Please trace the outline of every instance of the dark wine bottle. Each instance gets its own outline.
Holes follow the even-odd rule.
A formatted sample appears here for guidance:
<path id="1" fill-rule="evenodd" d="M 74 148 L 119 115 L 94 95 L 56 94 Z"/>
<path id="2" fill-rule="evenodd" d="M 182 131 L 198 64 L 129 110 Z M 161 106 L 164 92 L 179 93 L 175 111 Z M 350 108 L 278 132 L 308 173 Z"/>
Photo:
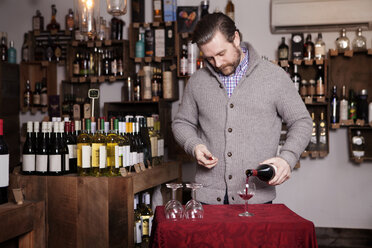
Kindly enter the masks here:
<path id="1" fill-rule="evenodd" d="M 61 175 L 63 171 L 62 170 L 62 149 L 60 141 L 61 137 L 61 133 L 59 131 L 59 122 L 54 122 L 53 125 L 53 131 L 50 142 L 49 147 L 49 175 Z"/>
<path id="2" fill-rule="evenodd" d="M 62 172 L 63 174 L 67 174 L 70 173 L 69 156 L 69 150 L 66 141 L 66 134 L 64 131 L 64 122 L 59 122 L 59 129 L 60 137 L 59 144 L 61 148 L 62 158 Z"/>
<path id="3" fill-rule="evenodd" d="M 35 159 L 36 154 L 35 143 L 36 139 L 33 138 L 33 125 L 32 121 L 28 121 L 27 124 L 27 133 L 26 140 L 23 147 L 22 164 L 22 174 L 28 175 L 36 173 L 35 172 L 35 167 L 36 157 Z"/>
<path id="4" fill-rule="evenodd" d="M 68 148 L 69 156 L 69 165 L 70 173 L 76 173 L 77 171 L 77 162 L 76 143 L 76 138 L 74 134 L 75 130 L 74 122 L 72 121 L 70 122 L 65 122 L 65 134 L 66 132 L 65 140 Z"/>
<path id="5" fill-rule="evenodd" d="M 8 196 L 9 176 L 9 156 L 8 147 L 6 143 L 3 138 L 3 119 L 0 119 L 0 204 L 7 203 L 8 201 Z"/>
<path id="6" fill-rule="evenodd" d="M 42 131 L 40 136 L 39 137 L 38 147 L 36 151 L 36 174 L 42 175 L 46 175 L 48 171 L 48 147 L 49 143 L 48 132 L 48 122 L 42 122 Z"/>
<path id="7" fill-rule="evenodd" d="M 257 169 L 247 169 L 246 172 L 247 177 L 251 176 L 255 176 L 259 178 L 261 180 L 267 182 L 274 178 L 276 170 L 274 166 L 272 165 L 266 164 L 262 164 L 258 166 Z"/>

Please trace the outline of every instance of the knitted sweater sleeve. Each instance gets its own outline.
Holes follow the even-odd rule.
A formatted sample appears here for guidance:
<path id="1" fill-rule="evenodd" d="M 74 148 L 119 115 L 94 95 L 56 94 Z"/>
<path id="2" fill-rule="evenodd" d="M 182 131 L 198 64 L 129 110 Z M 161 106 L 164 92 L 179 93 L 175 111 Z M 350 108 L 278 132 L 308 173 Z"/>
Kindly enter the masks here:
<path id="1" fill-rule="evenodd" d="M 280 86 L 276 101 L 277 112 L 282 118 L 284 123 L 286 123 L 288 128 L 287 137 L 284 145 L 281 150 L 279 157 L 280 157 L 287 161 L 292 170 L 293 169 L 301 154 L 309 143 L 312 130 L 312 120 L 306 107 L 289 77 L 283 72 L 277 82 Z"/>
<path id="2" fill-rule="evenodd" d="M 172 123 L 172 129 L 175 139 L 180 146 L 184 148 L 185 152 L 194 157 L 194 150 L 195 146 L 199 144 L 203 144 L 203 141 L 199 138 L 198 133 L 198 108 L 193 93 L 193 88 L 195 85 L 195 81 L 193 77 L 191 77 L 185 88 L 182 101 L 179 108 L 178 112 L 175 117 Z"/>

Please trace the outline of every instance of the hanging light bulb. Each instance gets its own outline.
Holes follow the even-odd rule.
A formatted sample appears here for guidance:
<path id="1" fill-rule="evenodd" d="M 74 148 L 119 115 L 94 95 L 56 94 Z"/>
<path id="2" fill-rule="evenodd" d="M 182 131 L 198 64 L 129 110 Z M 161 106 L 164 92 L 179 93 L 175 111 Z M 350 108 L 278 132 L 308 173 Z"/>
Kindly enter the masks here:
<path id="1" fill-rule="evenodd" d="M 127 0 L 106 0 L 107 6 L 107 12 L 111 15 L 116 16 L 120 16 L 126 14 L 127 10 Z"/>
<path id="2" fill-rule="evenodd" d="M 96 37 L 97 33 L 97 26 L 99 22 L 100 12 L 99 5 L 100 7 L 100 0 L 77 0 L 78 2 L 79 27 L 82 34 L 88 36 L 89 39 L 93 39 Z"/>

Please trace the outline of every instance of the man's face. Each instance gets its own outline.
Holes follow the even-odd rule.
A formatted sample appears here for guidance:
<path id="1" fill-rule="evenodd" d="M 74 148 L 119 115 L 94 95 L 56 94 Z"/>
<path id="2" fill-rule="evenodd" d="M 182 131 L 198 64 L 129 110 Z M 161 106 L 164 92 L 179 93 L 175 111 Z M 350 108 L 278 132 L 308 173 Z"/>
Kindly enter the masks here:
<path id="1" fill-rule="evenodd" d="M 203 54 L 205 59 L 214 67 L 215 71 L 222 74 L 226 76 L 233 74 L 240 63 L 241 59 L 242 52 L 240 48 L 240 40 L 238 32 L 235 32 L 235 37 L 233 42 L 228 42 L 224 36 L 222 35 L 220 31 L 217 31 L 211 41 L 205 44 L 200 46 L 200 50 L 201 50 Z"/>

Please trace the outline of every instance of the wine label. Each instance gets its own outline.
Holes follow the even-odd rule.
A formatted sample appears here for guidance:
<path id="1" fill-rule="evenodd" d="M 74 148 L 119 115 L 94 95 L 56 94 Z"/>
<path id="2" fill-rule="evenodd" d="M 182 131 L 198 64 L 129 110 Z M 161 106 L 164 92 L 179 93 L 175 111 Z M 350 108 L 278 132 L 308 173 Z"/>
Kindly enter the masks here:
<path id="1" fill-rule="evenodd" d="M 319 138 L 319 142 L 322 144 L 326 144 L 326 136 L 325 135 L 321 135 Z"/>
<path id="2" fill-rule="evenodd" d="M 0 155 L 0 187 L 5 187 L 9 186 L 9 154 L 4 154 L 6 155 Z"/>
<path id="3" fill-rule="evenodd" d="M 68 153 L 69 159 L 73 159 L 76 158 L 76 145 L 70 144 L 66 146 L 68 146 Z"/>
<path id="4" fill-rule="evenodd" d="M 35 171 L 35 163 L 36 163 L 35 159 L 35 154 L 23 154 L 22 158 L 22 171 L 32 172 Z"/>
<path id="5" fill-rule="evenodd" d="M 123 168 L 124 166 L 124 156 L 123 158 L 124 152 L 124 146 L 119 146 L 119 156 L 120 162 L 122 166 Z"/>
<path id="6" fill-rule="evenodd" d="M 365 153 L 364 151 L 353 151 L 353 155 L 356 157 L 363 157 Z"/>
<path id="7" fill-rule="evenodd" d="M 129 161 L 128 166 L 132 166 L 133 164 L 133 157 L 132 152 L 129 152 L 128 161 Z"/>
<path id="8" fill-rule="evenodd" d="M 39 172 L 47 172 L 48 168 L 48 155 L 43 155 L 37 154 L 36 157 L 36 171 Z"/>
<path id="9" fill-rule="evenodd" d="M 107 157 L 106 146 L 102 145 L 104 146 L 100 146 L 99 151 L 99 168 L 106 168 L 106 163 Z"/>
<path id="10" fill-rule="evenodd" d="M 164 154 L 164 139 L 158 139 L 158 156 L 163 156 Z"/>
<path id="11" fill-rule="evenodd" d="M 114 154 L 115 158 L 115 168 L 119 168 L 120 166 L 120 161 L 119 150 L 119 146 L 115 146 L 115 156 Z"/>
<path id="12" fill-rule="evenodd" d="M 348 101 L 344 100 L 341 100 L 340 103 L 340 120 L 348 120 Z"/>
<path id="13" fill-rule="evenodd" d="M 142 226 L 140 221 L 139 221 L 135 223 L 134 232 L 134 240 L 136 244 L 138 244 L 142 243 Z"/>
<path id="14" fill-rule="evenodd" d="M 98 167 L 103 168 L 101 167 L 100 166 L 100 156 L 101 150 L 100 148 L 105 145 L 102 143 L 93 143 L 92 146 L 92 167 Z"/>
<path id="15" fill-rule="evenodd" d="M 130 146 L 124 146 L 124 153 L 123 158 L 125 162 L 123 165 L 125 167 L 131 166 L 130 165 L 129 159 L 130 153 Z"/>
<path id="16" fill-rule="evenodd" d="M 138 163 L 137 160 L 137 152 L 133 152 L 131 153 L 132 155 L 132 162 L 133 164 L 137 164 Z"/>
<path id="17" fill-rule="evenodd" d="M 82 146 L 82 168 L 90 168 L 91 164 L 90 162 L 91 158 L 91 147 L 89 146 Z"/>
<path id="18" fill-rule="evenodd" d="M 61 172 L 62 170 L 62 158 L 61 154 L 56 154 L 58 155 L 49 155 L 49 171 L 54 172 Z"/>
<path id="19" fill-rule="evenodd" d="M 139 154 L 138 158 L 138 162 L 140 163 L 144 163 L 144 154 L 142 151 L 141 153 L 137 153 Z"/>
<path id="20" fill-rule="evenodd" d="M 153 217 L 151 216 L 141 216 L 142 233 L 143 236 L 149 236 L 151 235 L 151 231 L 152 221 Z"/>
<path id="21" fill-rule="evenodd" d="M 152 157 L 157 157 L 158 155 L 158 146 L 157 137 L 150 137 L 151 149 Z"/>
<path id="22" fill-rule="evenodd" d="M 70 171 L 69 160 L 69 154 L 65 154 L 65 171 L 68 172 Z"/>

